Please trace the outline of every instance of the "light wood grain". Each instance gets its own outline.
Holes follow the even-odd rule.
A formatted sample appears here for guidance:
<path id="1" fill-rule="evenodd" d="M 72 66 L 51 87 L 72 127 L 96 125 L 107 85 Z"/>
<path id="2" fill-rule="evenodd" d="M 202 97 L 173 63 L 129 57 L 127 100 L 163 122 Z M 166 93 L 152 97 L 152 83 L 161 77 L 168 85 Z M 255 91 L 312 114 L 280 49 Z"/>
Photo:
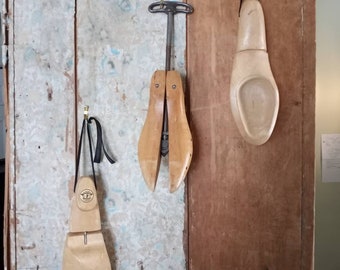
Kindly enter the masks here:
<path id="1" fill-rule="evenodd" d="M 185 178 L 190 165 L 193 149 L 192 139 L 189 126 L 186 115 L 183 87 L 180 74 L 176 71 L 156 71 L 151 81 L 149 105 L 147 116 L 140 137 L 138 147 L 138 157 L 143 176 L 147 185 L 150 190 L 154 191 L 157 180 L 161 158 L 160 153 L 160 147 L 162 132 L 164 109 L 165 102 L 167 102 L 168 125 L 169 141 L 169 186 L 170 192 L 176 191 Z"/>
<path id="2" fill-rule="evenodd" d="M 231 113 L 229 89 L 233 58 L 237 48 L 237 40 L 239 13 L 239 1 L 225 0 L 208 1 L 194 0 L 190 2 L 195 8 L 195 13 L 188 17 L 188 41 L 187 46 L 188 64 L 188 83 L 190 95 L 190 124 L 195 144 L 195 152 L 188 175 L 188 268 L 192 270 L 209 269 L 275 269 L 280 270 L 293 269 L 312 270 L 313 248 L 313 213 L 314 167 L 313 160 L 315 81 L 314 0 L 290 1 L 279 1 L 261 0 L 266 22 L 266 38 L 271 68 L 280 92 L 280 109 L 275 128 L 268 142 L 260 146 L 251 145 L 242 138 Z"/>
<path id="3" fill-rule="evenodd" d="M 72 198 L 71 205 L 71 212 L 69 221 L 70 225 L 69 233 L 67 235 L 64 248 L 63 259 L 63 270 L 98 269 L 109 270 L 111 267 L 109 258 L 101 230 L 101 221 L 96 189 L 92 178 L 88 177 L 81 177 L 78 181 L 75 192 Z"/>
<path id="4" fill-rule="evenodd" d="M 149 189 L 154 191 L 157 180 L 159 169 L 161 156 L 160 155 L 160 148 L 162 131 L 164 110 L 165 90 L 165 78 L 166 74 L 165 71 L 157 70 L 153 75 L 150 86 L 150 93 L 148 110 L 146 118 L 140 137 L 138 145 L 138 156 L 139 162 L 144 179 Z"/>
<path id="5" fill-rule="evenodd" d="M 166 80 L 166 92 L 169 124 L 169 170 L 170 192 L 176 191 L 185 178 L 191 162 L 193 150 L 192 138 L 186 115 L 183 88 L 180 74 L 176 71 L 167 71 Z"/>
<path id="6" fill-rule="evenodd" d="M 101 221 L 98 203 L 97 194 L 94 184 L 93 180 L 89 177 L 81 177 L 78 181 L 77 185 L 76 190 L 72 198 L 71 205 L 71 212 L 69 221 L 70 227 L 70 232 L 74 233 L 81 232 L 85 232 L 96 231 L 101 230 Z"/>
<path id="7" fill-rule="evenodd" d="M 63 266 L 62 270 L 91 270 L 95 269 L 108 270 L 112 270 L 107 251 L 105 245 L 103 236 L 101 232 L 91 232 L 86 235 L 86 239 L 87 243 L 84 243 L 84 233 L 79 234 L 69 233 L 67 236 L 64 249 Z"/>

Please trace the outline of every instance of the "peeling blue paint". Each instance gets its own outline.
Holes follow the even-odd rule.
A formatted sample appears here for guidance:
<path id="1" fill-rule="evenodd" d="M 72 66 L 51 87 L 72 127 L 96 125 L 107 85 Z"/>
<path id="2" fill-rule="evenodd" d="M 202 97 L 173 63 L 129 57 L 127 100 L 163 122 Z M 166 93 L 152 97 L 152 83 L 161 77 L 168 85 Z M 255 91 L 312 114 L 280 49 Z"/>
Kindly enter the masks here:
<path id="1" fill-rule="evenodd" d="M 122 11 L 126 12 L 130 12 L 132 10 L 132 6 L 130 1 L 128 0 L 119 0 L 118 5 Z"/>
<path id="2" fill-rule="evenodd" d="M 27 62 L 31 61 L 32 59 L 36 57 L 36 53 L 34 49 L 31 47 L 27 47 L 25 50 L 24 56 L 24 60 Z"/>
<path id="3" fill-rule="evenodd" d="M 71 59 L 69 59 L 66 63 L 67 70 L 71 69 L 72 68 L 74 63 L 73 58 Z"/>
<path id="4" fill-rule="evenodd" d="M 120 50 L 113 48 L 111 48 L 110 51 L 112 54 L 112 55 L 116 55 L 116 56 L 120 54 Z"/>

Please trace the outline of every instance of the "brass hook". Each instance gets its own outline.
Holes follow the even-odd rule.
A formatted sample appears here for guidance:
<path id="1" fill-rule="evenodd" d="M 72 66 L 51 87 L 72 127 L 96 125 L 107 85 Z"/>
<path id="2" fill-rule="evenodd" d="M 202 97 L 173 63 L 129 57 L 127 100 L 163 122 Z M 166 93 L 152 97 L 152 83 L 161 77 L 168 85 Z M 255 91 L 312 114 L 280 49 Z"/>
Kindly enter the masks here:
<path id="1" fill-rule="evenodd" d="M 87 104 L 84 108 L 84 119 L 87 120 L 88 120 L 88 115 L 89 107 Z"/>

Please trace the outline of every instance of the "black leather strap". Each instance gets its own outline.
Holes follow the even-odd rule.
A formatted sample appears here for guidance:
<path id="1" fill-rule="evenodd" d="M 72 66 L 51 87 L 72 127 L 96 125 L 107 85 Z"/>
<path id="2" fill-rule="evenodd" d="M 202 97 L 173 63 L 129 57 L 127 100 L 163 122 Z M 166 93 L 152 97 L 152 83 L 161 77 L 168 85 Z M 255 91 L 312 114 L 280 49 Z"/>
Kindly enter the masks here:
<path id="1" fill-rule="evenodd" d="M 82 127 L 81 130 L 77 156 L 76 161 L 76 166 L 74 186 L 74 191 L 75 193 L 77 182 L 78 182 L 79 166 L 83 141 L 85 130 L 85 124 L 87 129 L 88 141 L 90 153 L 92 172 L 93 176 L 94 184 L 97 190 L 96 178 L 94 166 L 94 162 L 99 163 L 100 163 L 101 159 L 101 149 L 103 149 L 105 155 L 111 164 L 115 163 L 115 160 L 109 156 L 109 155 L 105 149 L 103 142 L 103 138 L 102 129 L 101 125 L 99 121 L 93 117 L 90 117 L 88 120 L 84 119 L 82 123 Z M 90 125 L 92 120 L 94 120 L 96 124 L 97 130 L 97 141 L 96 145 L 95 156 L 93 157 L 92 143 L 91 136 L 91 132 Z"/>
<path id="2" fill-rule="evenodd" d="M 88 121 L 89 124 L 91 124 L 92 120 L 94 120 L 96 124 L 97 134 L 97 138 L 96 149 L 94 158 L 94 162 L 96 163 L 100 163 L 102 154 L 101 150 L 103 149 L 104 154 L 110 163 L 113 164 L 115 163 L 115 160 L 112 158 L 110 156 L 107 152 L 104 145 L 103 141 L 103 137 L 102 128 L 100 123 L 96 118 L 92 117 L 90 117 Z"/>

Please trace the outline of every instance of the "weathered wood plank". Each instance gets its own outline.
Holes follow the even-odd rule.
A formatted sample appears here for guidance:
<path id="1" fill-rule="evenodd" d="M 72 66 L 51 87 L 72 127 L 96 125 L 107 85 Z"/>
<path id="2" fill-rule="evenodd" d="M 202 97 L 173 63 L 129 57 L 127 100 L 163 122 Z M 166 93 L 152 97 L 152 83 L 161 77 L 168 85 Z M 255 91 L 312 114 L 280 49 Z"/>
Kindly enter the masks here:
<path id="1" fill-rule="evenodd" d="M 304 31 L 304 67 L 303 118 L 303 131 L 304 135 L 303 142 L 303 171 L 302 194 L 302 265 L 301 269 L 305 270 L 314 269 L 314 227 L 315 229 L 314 220 L 314 205 L 315 193 L 314 195 L 315 177 L 314 173 L 315 165 L 315 104 L 316 94 L 315 95 L 316 80 L 316 10 L 315 0 L 305 0 L 303 3 L 303 13 L 304 19 L 303 23 Z"/>
<path id="2" fill-rule="evenodd" d="M 52 3 L 42 0 L 33 4 L 23 1 L 16 1 L 10 7 L 9 13 L 11 17 L 9 82 L 11 143 L 12 164 L 10 181 L 11 219 L 12 268 L 60 268 L 63 244 L 69 212 L 69 195 L 72 191 L 71 179 L 74 173 L 75 131 L 75 104 L 81 121 L 83 105 L 90 105 L 90 115 L 98 116 L 105 128 L 105 138 L 119 162 L 113 166 L 105 162 L 96 167 L 101 180 L 99 192 L 102 199 L 103 226 L 113 265 L 119 268 L 139 267 L 184 269 L 185 265 L 182 236 L 184 216 L 184 184 L 175 195 L 168 192 L 168 173 L 166 161 L 162 164 L 156 193 L 149 193 L 142 178 L 137 160 L 137 141 L 146 114 L 150 79 L 155 68 L 164 68 L 166 17 L 162 15 L 151 15 L 147 10 L 148 1 L 138 2 L 121 1 L 114 4 L 106 1 L 88 2 L 78 1 L 77 7 L 67 2 Z M 185 20 L 183 16 L 176 19 L 175 60 L 176 67 L 184 74 Z M 74 40 L 74 17 L 76 11 L 78 40 Z M 75 75 L 74 46 L 77 41 L 77 73 Z M 74 89 L 76 81 L 79 89 Z M 83 169 L 84 174 L 90 173 Z"/>
<path id="3" fill-rule="evenodd" d="M 8 10 L 9 20 L 9 106 L 10 121 L 9 126 L 11 167 L 10 168 L 10 203 L 11 264 L 10 269 L 45 269 L 60 269 L 64 239 L 67 227 L 68 213 L 68 186 L 74 172 L 74 56 L 73 52 L 74 30 L 74 2 L 66 1 L 53 2 L 49 1 L 17 1 L 11 2 Z"/>
<path id="4" fill-rule="evenodd" d="M 303 50 L 309 44 L 315 42 L 310 35 L 303 40 L 304 23 L 301 12 L 303 1 L 285 2 L 262 1 L 266 22 L 268 51 L 272 68 L 280 93 L 280 108 L 277 123 L 272 136 L 266 144 L 257 147 L 245 143 L 239 134 L 231 115 L 229 100 L 229 80 L 233 55 L 236 45 L 239 1 L 216 1 L 210 2 L 193 0 L 192 5 L 201 7 L 188 20 L 188 75 L 190 90 L 191 119 L 194 132 L 194 142 L 197 149 L 189 175 L 189 257 L 190 269 L 301 269 L 302 248 L 309 247 L 308 259 L 312 245 L 312 235 L 306 233 L 306 226 L 312 227 L 310 203 L 313 199 L 313 166 L 310 162 L 314 155 L 310 150 L 307 154 L 305 147 L 310 146 L 311 127 L 314 123 L 314 118 L 307 119 L 314 111 L 313 105 L 314 95 L 312 68 L 305 74 L 305 62 L 313 63 L 312 53 L 307 55 Z M 308 224 L 301 228 L 303 215 L 307 215 Z M 304 103 L 304 95 L 311 93 L 309 100 Z M 302 197 L 302 191 L 307 193 L 308 199 Z M 308 12 L 309 16 L 311 23 L 313 14 Z M 311 6 L 313 2 L 307 2 L 306 6 Z M 305 89 L 306 81 L 310 87 Z"/>
<path id="5" fill-rule="evenodd" d="M 147 112 L 151 77 L 156 69 L 164 69 L 165 58 L 166 14 L 152 14 L 148 12 L 149 1 L 78 1 L 77 14 L 77 27 L 78 87 L 78 122 L 81 123 L 83 105 L 90 105 L 90 115 L 98 117 L 105 130 L 105 140 L 110 150 L 119 161 L 112 166 L 105 159 L 97 167 L 97 172 L 100 177 L 99 184 L 99 202 L 102 206 L 102 216 L 104 235 L 112 266 L 118 269 L 185 269 L 185 254 L 183 250 L 184 208 L 184 185 L 174 194 L 169 194 L 168 160 L 162 161 L 155 193 L 150 192 L 143 179 L 137 157 L 137 145 Z M 185 16 L 176 14 L 175 64 L 184 76 Z M 82 165 L 84 174 L 90 174 L 90 162 Z"/>
<path id="6" fill-rule="evenodd" d="M 72 178 L 74 174 L 74 161 L 76 142 L 75 115 L 78 115 L 78 124 L 82 119 L 83 105 L 90 105 L 90 114 L 101 120 L 105 130 L 105 138 L 111 151 L 119 161 L 113 166 L 105 162 L 96 167 L 99 177 L 99 195 L 102 200 L 103 229 L 114 267 L 123 269 L 136 267 L 185 269 L 182 233 L 184 225 L 184 185 L 174 194 L 169 194 L 167 159 L 162 163 L 156 193 L 150 193 L 144 183 L 137 159 L 137 144 L 148 106 L 149 83 L 154 70 L 164 68 L 165 56 L 166 16 L 161 14 L 153 15 L 147 11 L 148 1 L 119 1 L 114 3 L 106 1 L 85 2 L 81 1 L 71 2 L 63 1 L 55 3 L 43 0 L 32 3 L 18 0 L 10 3 L 9 10 L 9 53 L 10 57 L 9 72 L 9 130 L 11 167 L 9 173 L 10 206 L 11 268 L 48 268 L 59 269 L 62 261 L 62 252 L 69 214 L 69 197 L 72 192 Z M 185 16 L 176 16 L 176 28 L 174 56 L 176 69 L 185 75 L 184 49 L 185 45 Z M 82 163 L 82 173 L 88 174 L 85 163 Z"/>

